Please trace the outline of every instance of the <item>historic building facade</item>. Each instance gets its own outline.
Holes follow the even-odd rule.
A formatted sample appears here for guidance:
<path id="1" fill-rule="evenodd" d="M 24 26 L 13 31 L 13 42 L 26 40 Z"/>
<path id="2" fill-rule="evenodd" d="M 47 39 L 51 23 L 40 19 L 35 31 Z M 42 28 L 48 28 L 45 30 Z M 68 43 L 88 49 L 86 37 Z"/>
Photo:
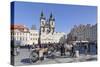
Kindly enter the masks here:
<path id="1" fill-rule="evenodd" d="M 11 25 L 11 40 L 13 40 L 15 44 L 19 44 L 19 43 L 23 45 L 24 44 L 28 44 L 29 40 L 30 40 L 30 36 L 29 29 L 23 25 L 15 24 L 17 25 Z"/>
<path id="2" fill-rule="evenodd" d="M 49 19 L 48 17 L 48 19 L 44 16 L 43 12 L 41 12 L 40 21 L 40 33 L 41 43 L 59 43 L 61 37 L 62 37 L 66 34 L 63 32 L 55 32 L 55 19 L 52 14 L 51 12 Z"/>
<path id="3" fill-rule="evenodd" d="M 18 42 L 19 43 L 20 41 L 21 45 L 27 45 L 38 44 L 39 38 L 40 37 L 41 44 L 54 43 L 59 43 L 61 38 L 66 34 L 63 32 L 55 32 L 55 19 L 52 14 L 51 12 L 51 14 L 49 18 L 50 19 L 46 19 L 46 18 L 43 13 L 44 12 L 41 12 L 40 19 L 40 26 L 39 30 L 33 29 L 35 27 L 33 27 L 30 29 L 23 25 L 12 25 L 11 28 L 11 40 L 15 41 L 15 43 Z"/>
<path id="4" fill-rule="evenodd" d="M 77 26 L 76 25 L 72 28 L 70 32 L 67 36 L 67 40 L 70 41 L 84 41 L 97 42 L 97 24 L 93 25 L 89 24 L 85 25 L 79 24 L 81 25 Z"/>

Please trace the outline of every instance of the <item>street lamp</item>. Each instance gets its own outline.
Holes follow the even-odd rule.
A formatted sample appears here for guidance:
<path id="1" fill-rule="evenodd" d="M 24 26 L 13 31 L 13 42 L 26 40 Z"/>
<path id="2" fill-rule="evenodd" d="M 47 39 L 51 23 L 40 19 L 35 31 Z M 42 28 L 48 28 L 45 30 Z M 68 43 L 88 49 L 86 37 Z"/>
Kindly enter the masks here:
<path id="1" fill-rule="evenodd" d="M 39 33 L 38 42 L 39 48 L 43 47 L 41 45 L 41 30 L 39 28 Z"/>

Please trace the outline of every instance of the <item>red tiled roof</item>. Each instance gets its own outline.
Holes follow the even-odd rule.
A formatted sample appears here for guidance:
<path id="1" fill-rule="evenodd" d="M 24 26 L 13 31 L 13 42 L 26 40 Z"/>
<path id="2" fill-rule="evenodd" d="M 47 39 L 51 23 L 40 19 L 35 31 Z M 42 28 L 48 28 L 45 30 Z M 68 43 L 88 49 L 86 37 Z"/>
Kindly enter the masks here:
<path id="1" fill-rule="evenodd" d="M 23 25 L 19 24 L 13 24 L 15 25 L 11 25 L 11 30 L 18 30 L 22 32 L 28 32 L 29 29 Z M 27 31 L 24 31 L 25 28 Z"/>

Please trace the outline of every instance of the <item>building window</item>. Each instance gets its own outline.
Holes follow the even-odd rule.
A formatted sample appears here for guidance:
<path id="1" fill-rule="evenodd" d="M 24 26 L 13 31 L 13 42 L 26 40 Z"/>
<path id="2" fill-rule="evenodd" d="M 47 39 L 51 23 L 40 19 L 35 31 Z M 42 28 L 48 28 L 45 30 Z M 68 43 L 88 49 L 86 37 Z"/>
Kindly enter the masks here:
<path id="1" fill-rule="evenodd" d="M 17 40 L 17 37 L 14 39 Z"/>
<path id="2" fill-rule="evenodd" d="M 21 40 L 22 40 L 21 36 L 20 39 Z"/>
<path id="3" fill-rule="evenodd" d="M 24 41 L 24 38 L 23 39 Z"/>

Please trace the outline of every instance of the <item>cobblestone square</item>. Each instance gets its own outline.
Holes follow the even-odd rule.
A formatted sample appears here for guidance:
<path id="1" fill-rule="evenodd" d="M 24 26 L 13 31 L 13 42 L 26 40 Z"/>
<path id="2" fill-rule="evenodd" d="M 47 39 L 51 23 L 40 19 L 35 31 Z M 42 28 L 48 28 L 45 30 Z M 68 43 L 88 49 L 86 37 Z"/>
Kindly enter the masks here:
<path id="1" fill-rule="evenodd" d="M 17 56 L 15 56 L 15 65 L 32 65 L 45 64 L 49 64 L 62 63 L 67 63 L 78 62 L 91 61 L 96 61 L 97 59 L 97 55 L 88 55 L 86 56 L 81 54 L 79 58 L 73 58 L 68 55 L 68 54 L 67 52 L 65 57 L 60 57 L 60 56 L 54 59 L 43 58 L 45 59 L 41 62 L 42 61 L 39 61 L 32 63 L 29 58 L 30 52 L 32 52 L 27 49 L 20 49 L 20 54 Z"/>

